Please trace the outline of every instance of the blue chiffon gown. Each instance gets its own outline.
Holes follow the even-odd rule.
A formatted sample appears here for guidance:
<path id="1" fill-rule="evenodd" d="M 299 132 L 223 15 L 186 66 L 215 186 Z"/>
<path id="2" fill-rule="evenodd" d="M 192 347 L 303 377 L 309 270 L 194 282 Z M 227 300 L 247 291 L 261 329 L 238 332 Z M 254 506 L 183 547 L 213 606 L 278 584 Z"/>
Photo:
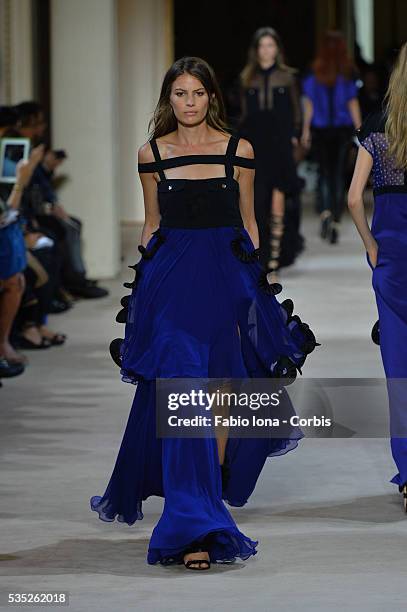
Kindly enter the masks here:
<path id="1" fill-rule="evenodd" d="M 407 335 L 407 173 L 397 168 L 388 154 L 388 143 L 385 134 L 385 115 L 380 112 L 369 115 L 357 133 L 360 144 L 369 152 L 373 159 L 374 208 L 371 231 L 378 245 L 377 265 L 373 267 L 366 252 L 367 261 L 372 271 L 372 284 L 375 294 L 379 318 L 378 324 L 380 349 L 386 378 L 389 399 L 391 446 L 392 454 L 399 472 L 390 480 L 401 488 L 407 481 Z"/>
<path id="2" fill-rule="evenodd" d="M 233 178 L 235 166 L 254 168 L 254 160 L 235 155 L 239 139 L 231 136 L 225 155 L 193 155 L 161 160 L 156 140 L 150 141 L 156 162 L 139 165 L 139 172 L 158 172 L 160 177 L 157 188 L 161 217 L 160 225 L 145 247 L 139 246 L 142 257 L 136 265 L 134 282 L 125 284 L 132 292 L 121 300 L 123 308 L 115 320 L 125 322 L 125 338 L 112 341 L 112 356 L 121 368 L 122 380 L 137 386 L 129 417 L 113 472 L 103 496 L 92 496 L 90 504 L 102 520 L 126 522 L 129 526 L 143 518 L 142 501 L 153 495 L 165 498 L 163 512 L 151 536 L 147 558 L 149 564 L 182 563 L 184 548 L 210 535 L 209 554 L 212 563 L 232 562 L 237 558 L 245 559 L 255 554 L 257 543 L 239 530 L 224 502 L 232 506 L 244 506 L 251 494 L 267 457 L 282 455 L 295 448 L 303 433 L 294 427 L 287 438 L 228 438 L 224 460 L 229 469 L 229 478 L 223 487 L 216 438 L 160 438 L 156 437 L 155 378 L 287 378 L 291 382 L 317 343 L 309 326 L 293 313 L 293 301 L 278 302 L 275 296 L 282 289 L 278 283 L 270 285 L 249 235 L 244 227 L 239 207 L 239 183 Z M 200 163 L 225 165 L 225 177 L 205 179 L 166 178 L 164 169 Z M 291 405 L 284 387 L 285 403 Z"/>

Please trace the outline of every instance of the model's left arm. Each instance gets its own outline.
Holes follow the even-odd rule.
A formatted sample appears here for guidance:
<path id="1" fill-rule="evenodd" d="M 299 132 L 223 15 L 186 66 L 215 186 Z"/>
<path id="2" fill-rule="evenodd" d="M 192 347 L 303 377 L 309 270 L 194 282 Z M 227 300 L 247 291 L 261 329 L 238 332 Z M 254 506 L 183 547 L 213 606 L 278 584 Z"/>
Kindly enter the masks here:
<path id="1" fill-rule="evenodd" d="M 347 104 L 350 115 L 355 129 L 359 129 L 362 122 L 360 106 L 358 98 L 358 89 L 354 81 L 349 81 L 348 86 L 348 100 Z"/>
<path id="2" fill-rule="evenodd" d="M 293 131 L 292 138 L 295 140 L 294 144 L 298 144 L 298 140 L 301 136 L 302 120 L 302 113 L 300 97 L 299 87 L 297 79 L 295 75 L 292 75 L 291 79 L 291 83 L 289 89 L 290 95 L 293 114 Z"/>
<path id="3" fill-rule="evenodd" d="M 352 98 L 348 103 L 348 107 L 352 120 L 353 124 L 356 129 L 360 127 L 361 123 L 361 114 L 359 102 L 357 98 Z"/>
<path id="4" fill-rule="evenodd" d="M 240 193 L 240 210 L 244 226 L 249 234 L 256 250 L 259 246 L 259 237 L 257 224 L 254 209 L 254 180 L 255 172 L 254 168 L 239 167 L 239 174 L 238 178 Z M 254 160 L 254 152 L 251 144 L 247 139 L 240 138 L 236 155 L 242 157 Z"/>

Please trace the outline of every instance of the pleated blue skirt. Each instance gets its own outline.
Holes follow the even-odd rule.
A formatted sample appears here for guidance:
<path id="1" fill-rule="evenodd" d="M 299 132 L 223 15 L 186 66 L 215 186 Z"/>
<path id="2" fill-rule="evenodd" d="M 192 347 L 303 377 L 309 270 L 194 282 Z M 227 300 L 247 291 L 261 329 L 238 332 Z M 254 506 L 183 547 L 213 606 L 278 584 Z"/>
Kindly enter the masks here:
<path id="1" fill-rule="evenodd" d="M 136 274 L 126 308 L 125 337 L 120 349 L 122 380 L 136 385 L 135 395 L 115 466 L 105 493 L 91 498 L 91 509 L 97 511 L 101 520 L 125 522 L 130 525 L 143 518 L 142 501 L 153 495 L 165 498 L 163 512 L 151 536 L 147 559 L 150 564 L 182 563 L 183 552 L 187 546 L 211 534 L 209 555 L 212 562 L 232 562 L 237 558 L 245 559 L 257 552 L 258 540 L 252 540 L 240 531 L 224 503 L 243 507 L 252 493 L 267 457 L 282 455 L 295 448 L 303 435 L 299 428 L 293 428 L 288 438 L 228 438 L 224 459 L 230 468 L 230 478 L 223 490 L 216 438 L 158 438 L 156 434 L 156 378 L 293 378 L 317 343 L 309 326 L 293 313 L 293 303 L 289 299 L 280 304 L 274 295 L 282 288 L 267 283 L 262 267 L 254 256 L 254 248 L 249 235 L 243 228 L 223 227 L 199 229 L 178 229 L 162 227 L 153 234 L 136 268 Z M 285 388 L 283 392 L 286 409 L 295 413 Z"/>

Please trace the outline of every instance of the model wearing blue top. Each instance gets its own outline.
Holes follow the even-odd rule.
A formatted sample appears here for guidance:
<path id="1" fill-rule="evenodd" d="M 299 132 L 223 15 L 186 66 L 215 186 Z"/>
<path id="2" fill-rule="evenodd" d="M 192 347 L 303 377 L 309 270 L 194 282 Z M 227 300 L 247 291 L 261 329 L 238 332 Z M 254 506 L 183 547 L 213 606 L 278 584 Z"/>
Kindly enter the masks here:
<path id="1" fill-rule="evenodd" d="M 139 150 L 139 170 L 144 192 L 145 222 L 142 233 L 141 260 L 135 265 L 136 275 L 134 282 L 125 284 L 133 291 L 122 299 L 123 308 L 116 320 L 126 323 L 125 338 L 111 342 L 112 355 L 120 367 L 123 381 L 136 384 L 137 388 L 115 467 L 104 496 L 92 496 L 91 506 L 102 520 L 126 522 L 130 525 L 143 518 L 142 502 L 152 495 L 165 497 L 163 513 L 154 529 L 149 545 L 147 562 L 164 564 L 183 563 L 190 569 L 208 569 L 211 562 L 232 562 L 238 557 L 245 559 L 256 553 L 257 542 L 241 532 L 223 502 L 242 507 L 251 494 L 267 457 L 282 455 L 296 447 L 303 433 L 295 428 L 284 438 L 236 438 L 220 436 L 188 438 L 158 438 L 156 434 L 155 379 L 172 378 L 226 379 L 227 386 L 233 378 L 293 378 L 316 345 L 313 333 L 293 312 L 291 299 L 279 303 L 274 295 L 282 289 L 278 284 L 270 285 L 258 260 L 258 232 L 254 215 L 253 192 L 254 168 L 253 150 L 249 142 L 229 135 L 225 130 L 223 103 L 212 69 L 201 58 L 186 58 L 176 61 L 164 77 L 161 94 L 154 117 L 152 138 Z M 294 412 L 284 386 L 281 397 L 290 412 Z"/>
<path id="2" fill-rule="evenodd" d="M 360 128 L 361 118 L 356 85 L 352 79 L 353 65 L 347 53 L 345 40 L 339 32 L 327 32 L 322 41 L 318 55 L 313 64 L 313 73 L 303 80 L 304 112 L 302 143 L 307 148 L 311 143 L 311 132 L 319 167 L 319 181 L 321 228 L 321 238 L 328 238 L 331 244 L 336 243 L 339 236 L 339 225 L 343 211 L 345 196 L 345 164 L 354 128 Z"/>
<path id="3" fill-rule="evenodd" d="M 407 410 L 406 406 L 407 388 L 407 126 L 405 121 L 407 106 L 407 42 L 401 49 L 398 60 L 392 73 L 386 95 L 386 111 L 369 116 L 357 134 L 361 144 L 348 197 L 348 205 L 356 226 L 365 246 L 367 259 L 372 271 L 372 283 L 375 293 L 379 317 L 379 342 L 387 383 L 390 412 L 391 449 L 398 471 L 391 481 L 397 485 L 403 494 L 404 506 L 407 512 Z M 368 225 L 362 197 L 371 170 L 373 170 L 374 200 L 374 209 L 371 230 Z"/>

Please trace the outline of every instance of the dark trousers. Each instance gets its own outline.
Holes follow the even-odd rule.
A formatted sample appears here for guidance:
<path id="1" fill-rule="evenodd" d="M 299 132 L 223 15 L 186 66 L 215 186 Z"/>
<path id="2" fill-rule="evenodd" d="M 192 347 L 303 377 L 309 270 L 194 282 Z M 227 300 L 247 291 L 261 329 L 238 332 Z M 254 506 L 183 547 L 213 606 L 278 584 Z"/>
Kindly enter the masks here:
<path id="1" fill-rule="evenodd" d="M 37 219 L 45 233 L 56 240 L 60 249 L 62 256 L 62 283 L 67 288 L 81 283 L 86 276 L 86 271 L 82 256 L 81 232 L 82 226 L 80 219 L 70 216 L 69 222 L 52 215 L 38 215 Z"/>
<path id="2" fill-rule="evenodd" d="M 345 126 L 334 128 L 321 128 L 313 130 L 313 141 L 315 153 L 319 168 L 319 184 L 320 212 L 327 210 L 331 212 L 333 221 L 339 222 L 343 213 L 345 197 L 345 173 L 347 157 L 349 150 L 353 128 Z"/>
<path id="3" fill-rule="evenodd" d="M 50 309 L 50 305 L 54 297 L 60 281 L 60 275 L 61 261 L 56 244 L 52 247 L 47 247 L 31 250 L 32 254 L 47 272 L 48 277 L 47 281 L 39 286 L 37 286 L 37 275 L 35 269 L 28 265 L 24 271 L 25 281 L 25 288 L 20 307 L 13 325 L 13 335 L 27 327 L 34 325 L 39 326 L 43 324 Z"/>

